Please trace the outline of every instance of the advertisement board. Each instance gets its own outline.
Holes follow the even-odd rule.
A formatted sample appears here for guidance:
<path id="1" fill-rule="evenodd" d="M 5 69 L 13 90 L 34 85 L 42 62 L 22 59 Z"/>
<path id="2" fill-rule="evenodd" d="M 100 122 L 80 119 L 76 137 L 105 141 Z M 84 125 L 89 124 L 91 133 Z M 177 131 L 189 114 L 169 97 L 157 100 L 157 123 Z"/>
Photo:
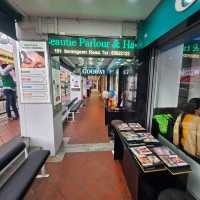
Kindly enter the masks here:
<path id="1" fill-rule="evenodd" d="M 19 77 L 20 87 L 20 97 L 21 103 L 50 103 L 50 99 L 49 78 L 49 69 L 48 62 L 47 49 L 46 42 L 38 41 L 19 41 L 17 47 L 18 45 L 18 57 L 19 55 L 18 64 Z"/>
<path id="2" fill-rule="evenodd" d="M 56 108 L 59 106 L 58 105 L 62 104 L 61 103 L 61 79 L 60 74 L 61 76 L 60 71 L 60 63 L 52 58 L 51 61 L 52 74 L 52 78 L 53 94 L 53 102 L 54 110 L 60 110 Z"/>
<path id="3" fill-rule="evenodd" d="M 71 84 L 70 82 L 71 87 L 71 91 L 80 91 L 81 89 L 81 76 L 73 74 L 71 76 Z"/>

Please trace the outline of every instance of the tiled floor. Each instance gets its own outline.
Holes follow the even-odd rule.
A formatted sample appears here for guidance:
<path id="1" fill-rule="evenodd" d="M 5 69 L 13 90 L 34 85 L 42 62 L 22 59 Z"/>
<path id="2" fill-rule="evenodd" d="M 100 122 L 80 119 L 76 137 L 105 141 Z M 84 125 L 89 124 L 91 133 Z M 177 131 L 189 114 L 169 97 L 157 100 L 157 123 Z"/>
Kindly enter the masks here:
<path id="1" fill-rule="evenodd" d="M 64 160 L 62 162 L 54 163 L 47 163 L 47 169 L 50 175 L 50 177 L 46 179 L 36 179 L 26 196 L 24 200 L 130 200 L 131 198 L 121 167 L 118 161 L 113 161 L 113 156 L 111 151 L 104 151 L 98 150 L 95 152 L 69 153 L 65 154 Z M 69 144 L 85 144 L 108 143 L 109 139 L 107 135 L 107 130 L 104 124 L 104 111 L 103 104 L 100 98 L 96 96 L 92 96 L 87 102 L 86 107 L 81 110 L 81 113 L 76 115 L 76 120 L 65 125 L 64 132 L 65 137 L 70 137 Z M 11 130 L 18 134 L 19 128 L 16 122 L 11 122 L 7 128 L 6 124 L 5 129 Z M 9 133 L 7 136 L 2 138 L 5 140 L 9 138 Z M 0 134 L 6 134 L 6 131 L 0 131 Z"/>
<path id="2" fill-rule="evenodd" d="M 120 166 L 118 162 L 113 161 L 113 157 L 111 152 L 92 152 L 88 153 L 75 153 L 66 155 L 63 162 L 59 163 L 48 163 L 48 170 L 51 175 L 48 179 L 44 179 L 39 181 L 35 181 L 33 186 L 27 195 L 25 200 L 87 200 L 131 200 L 130 195 L 126 185 L 124 177 Z"/>
<path id="3" fill-rule="evenodd" d="M 19 121 L 13 120 L 15 121 L 9 121 L 5 118 L 0 120 L 0 145 L 4 143 L 6 143 L 15 137 L 20 135 L 20 130 Z"/>
<path id="4" fill-rule="evenodd" d="M 104 121 L 105 119 L 103 103 L 101 99 L 96 95 L 94 95 L 88 100 L 87 101 L 87 106 L 86 107 L 82 109 L 80 114 L 76 114 L 75 121 L 76 122 L 70 122 L 66 124 L 64 131 L 65 136 L 67 137 L 71 137 L 69 143 L 74 144 L 96 143 L 102 143 L 109 142 L 107 135 L 107 129 L 104 125 Z"/>

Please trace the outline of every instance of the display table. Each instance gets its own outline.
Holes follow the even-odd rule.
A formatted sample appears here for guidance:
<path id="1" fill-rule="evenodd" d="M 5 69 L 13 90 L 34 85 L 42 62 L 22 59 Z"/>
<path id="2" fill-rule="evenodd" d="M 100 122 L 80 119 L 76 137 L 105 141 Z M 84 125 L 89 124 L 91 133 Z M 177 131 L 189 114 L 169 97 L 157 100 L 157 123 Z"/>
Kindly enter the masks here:
<path id="1" fill-rule="evenodd" d="M 167 188 L 178 188 L 184 190 L 186 189 L 187 179 L 188 174 L 192 171 L 187 169 L 188 170 L 170 171 L 167 167 L 163 166 L 159 168 L 153 169 L 145 169 L 141 166 L 139 162 L 134 156 L 130 149 L 129 145 L 121 134 L 119 130 L 112 126 L 114 133 L 114 159 L 120 161 L 122 166 L 127 183 L 130 191 L 132 195 L 132 200 L 156 200 L 160 192 L 161 191 Z"/>
<path id="2" fill-rule="evenodd" d="M 111 136 L 110 132 L 111 122 L 113 120 L 119 119 L 124 121 L 126 122 L 130 122 L 135 120 L 135 111 L 133 110 L 128 109 L 124 109 L 122 108 L 117 110 L 113 110 L 108 107 L 106 107 L 105 110 L 105 125 L 109 126 L 108 127 L 108 135 Z"/>

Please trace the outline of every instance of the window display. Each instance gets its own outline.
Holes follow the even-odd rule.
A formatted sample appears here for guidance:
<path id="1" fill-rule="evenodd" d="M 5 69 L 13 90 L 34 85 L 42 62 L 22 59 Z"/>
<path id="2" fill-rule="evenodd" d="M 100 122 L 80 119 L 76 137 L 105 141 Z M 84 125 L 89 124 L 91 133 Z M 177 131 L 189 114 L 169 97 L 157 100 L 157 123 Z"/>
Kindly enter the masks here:
<path id="1" fill-rule="evenodd" d="M 0 32 L 0 64 L 4 63 L 7 64 L 14 64 L 13 45 L 15 41 L 14 40 L 3 33 Z M 4 99 L 3 94 L 3 84 L 1 79 L 1 75 L 0 77 L 0 100 L 3 99 Z"/>
<path id="2" fill-rule="evenodd" d="M 53 94 L 53 101 L 54 111 L 55 113 L 61 110 L 62 106 L 61 108 L 61 87 L 60 70 L 60 64 L 55 57 L 51 59 L 52 75 Z"/>
<path id="3" fill-rule="evenodd" d="M 184 44 L 180 44 L 172 48 L 162 51 L 160 51 L 157 59 L 158 75 L 156 97 L 152 128 L 155 132 L 159 132 L 164 137 L 197 161 L 200 162 L 200 37 L 195 37 L 190 40 L 185 42 Z M 168 159 L 164 157 L 163 159 L 167 162 Z"/>
<path id="4" fill-rule="evenodd" d="M 135 109 L 136 104 L 137 92 L 138 73 L 137 71 L 138 65 L 137 64 L 127 67 L 125 67 L 123 73 L 125 81 L 125 86 L 124 90 L 125 90 L 124 94 L 124 98 L 125 106 L 128 108 Z"/>
<path id="5" fill-rule="evenodd" d="M 61 96 L 62 102 L 64 105 L 66 101 L 70 100 L 70 72 L 68 70 L 61 66 L 60 68 L 60 72 L 61 86 Z"/>

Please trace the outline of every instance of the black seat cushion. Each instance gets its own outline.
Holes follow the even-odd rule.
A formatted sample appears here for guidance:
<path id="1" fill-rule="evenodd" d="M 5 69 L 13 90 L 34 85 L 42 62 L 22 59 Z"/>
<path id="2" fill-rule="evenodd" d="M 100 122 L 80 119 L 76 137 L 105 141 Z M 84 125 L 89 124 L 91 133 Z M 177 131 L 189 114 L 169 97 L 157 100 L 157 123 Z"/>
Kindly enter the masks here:
<path id="1" fill-rule="evenodd" d="M 1 170 L 10 162 L 20 153 L 25 149 L 25 143 L 19 141 L 15 139 L 12 140 L 8 143 L 4 144 L 1 146 L 0 147 L 0 170 Z"/>
<path id="2" fill-rule="evenodd" d="M 76 112 L 79 108 L 80 107 L 79 103 L 75 103 L 77 104 L 74 104 L 70 111 L 72 112 Z"/>
<path id="3" fill-rule="evenodd" d="M 68 109 L 70 109 L 71 110 L 73 106 L 74 106 L 76 101 L 77 101 L 78 98 L 77 97 L 73 99 L 68 105 Z"/>
<path id="4" fill-rule="evenodd" d="M 19 200 L 23 199 L 24 195 L 31 185 L 34 179 L 39 172 L 48 157 L 50 153 L 49 151 L 43 150 L 38 150 L 29 154 L 28 158 L 26 160 L 13 176 L 11 177 L 10 178 L 0 190 L 0 199 L 5 200 Z"/>

